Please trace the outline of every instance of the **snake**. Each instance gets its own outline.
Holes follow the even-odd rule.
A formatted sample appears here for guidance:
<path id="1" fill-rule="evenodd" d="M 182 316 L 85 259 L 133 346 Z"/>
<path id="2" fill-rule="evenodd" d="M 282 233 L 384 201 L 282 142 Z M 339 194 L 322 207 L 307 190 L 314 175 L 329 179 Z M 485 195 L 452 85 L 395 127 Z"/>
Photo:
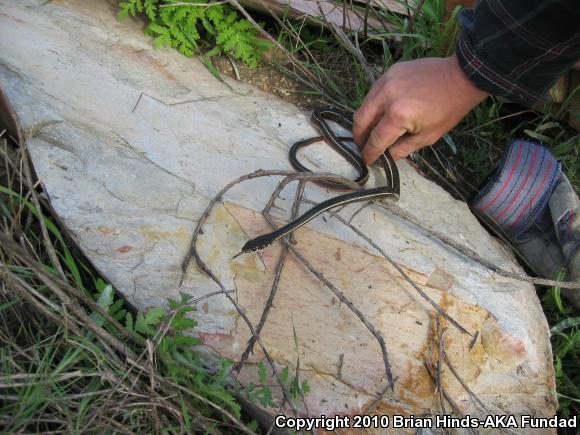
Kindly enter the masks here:
<path id="1" fill-rule="evenodd" d="M 398 201 L 400 196 L 400 180 L 398 170 L 388 150 L 379 156 L 378 161 L 385 173 L 385 184 L 379 187 L 362 189 L 369 177 L 369 170 L 360 157 L 346 142 L 353 142 L 352 137 L 337 136 L 330 126 L 329 121 L 335 122 L 348 131 L 353 131 L 353 117 L 334 109 L 315 109 L 311 115 L 311 122 L 321 135 L 299 141 L 293 144 L 289 152 L 289 162 L 297 172 L 312 172 L 298 160 L 298 151 L 302 148 L 315 143 L 323 141 L 339 154 L 352 166 L 356 169 L 359 175 L 353 182 L 362 188 L 353 191 L 352 187 L 339 181 L 321 180 L 314 182 L 320 186 L 335 190 L 350 190 L 352 191 L 321 202 L 291 222 L 269 233 L 261 235 L 250 240 L 242 247 L 240 254 L 260 251 L 293 232 L 321 214 L 329 210 L 357 202 L 383 200 L 389 199 L 394 202 Z"/>

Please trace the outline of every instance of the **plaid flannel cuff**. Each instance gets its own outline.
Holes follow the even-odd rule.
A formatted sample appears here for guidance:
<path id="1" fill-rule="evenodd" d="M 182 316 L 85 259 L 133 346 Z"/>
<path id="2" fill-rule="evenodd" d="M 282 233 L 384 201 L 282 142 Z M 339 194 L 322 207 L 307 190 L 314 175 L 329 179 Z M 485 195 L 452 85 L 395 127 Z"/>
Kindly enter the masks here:
<path id="1" fill-rule="evenodd" d="M 541 94 L 525 85 L 521 81 L 509 76 L 508 71 L 503 71 L 500 65 L 496 65 L 487 58 L 489 54 L 484 48 L 477 49 L 476 42 L 471 40 L 470 35 L 473 26 L 474 10 L 467 9 L 460 12 L 459 17 L 461 32 L 455 51 L 460 66 L 468 79 L 474 83 L 480 89 L 493 95 L 505 97 L 514 102 L 529 105 L 547 102 L 547 93 Z M 496 47 L 497 51 L 501 47 Z"/>

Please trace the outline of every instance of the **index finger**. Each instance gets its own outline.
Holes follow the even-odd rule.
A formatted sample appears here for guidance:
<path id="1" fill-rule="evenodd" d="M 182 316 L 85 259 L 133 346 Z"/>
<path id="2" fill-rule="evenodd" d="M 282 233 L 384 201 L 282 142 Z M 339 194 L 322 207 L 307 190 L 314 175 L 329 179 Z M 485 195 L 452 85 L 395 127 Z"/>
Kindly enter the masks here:
<path id="1" fill-rule="evenodd" d="M 353 139 L 361 149 L 366 142 L 371 131 L 383 115 L 383 108 L 380 99 L 377 97 L 376 84 L 367 95 L 359 109 L 355 112 L 353 120 Z"/>
<path id="2" fill-rule="evenodd" d="M 393 122 L 394 121 L 386 113 L 373 128 L 362 150 L 362 157 L 365 164 L 370 165 L 389 147 L 397 141 L 402 136 L 407 132 L 407 129 Z"/>

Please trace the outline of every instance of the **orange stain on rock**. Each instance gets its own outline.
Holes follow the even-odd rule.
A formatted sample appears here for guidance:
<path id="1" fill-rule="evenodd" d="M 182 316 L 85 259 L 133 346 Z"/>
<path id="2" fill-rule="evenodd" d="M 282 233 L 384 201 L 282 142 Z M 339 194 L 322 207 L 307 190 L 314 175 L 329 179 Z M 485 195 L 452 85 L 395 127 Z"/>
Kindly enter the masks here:
<path id="1" fill-rule="evenodd" d="M 295 233 L 298 250 L 350 300 L 381 333 L 388 347 L 390 361 L 396 384 L 394 397 L 385 399 L 376 410 L 389 414 L 416 414 L 439 407 L 435 383 L 424 365 L 427 360 L 437 366 L 439 338 L 435 330 L 435 316 L 441 316 L 409 284 L 391 264 L 382 257 L 341 240 L 303 227 Z M 271 353 L 282 360 L 289 358 L 287 349 L 294 349 L 293 328 L 300 342 L 301 364 L 306 374 L 323 373 L 328 364 L 341 354 L 345 355 L 339 384 L 341 389 L 330 401 L 339 401 L 343 395 L 369 394 L 367 406 L 375 399 L 372 393 L 384 382 L 385 371 L 378 343 L 356 316 L 295 258 L 291 254 L 285 264 L 273 307 L 260 337 Z M 453 278 L 440 269 L 429 275 L 401 266 L 410 278 L 445 312 L 471 334 L 463 333 L 442 316 L 438 319 L 444 331 L 443 344 L 450 362 L 463 381 L 475 389 L 489 385 L 493 377 L 508 379 L 526 351 L 524 343 L 509 336 L 487 310 L 459 298 L 447 290 L 455 284 Z M 266 268 L 259 271 L 259 278 L 245 279 L 241 275 L 236 281 L 240 304 L 252 322 L 258 320 L 271 288 L 271 283 L 281 244 L 262 251 L 261 257 Z M 269 231 L 260 213 L 226 202 L 226 208 L 249 238 Z M 471 403 L 466 392 L 445 362 L 440 383 L 463 411 L 470 411 Z M 238 359 L 249 335 L 244 326 L 232 331 L 239 349 L 231 358 Z M 330 412 L 327 406 L 318 402 L 309 404 L 312 412 Z M 472 335 L 479 331 L 481 339 L 470 349 Z M 391 399 L 406 404 L 399 410 Z M 219 345 L 220 351 L 229 344 Z M 351 410 L 357 403 L 350 401 Z M 333 412 L 342 412 L 336 407 Z"/>
<path id="2" fill-rule="evenodd" d="M 105 226 L 100 226 L 96 229 L 100 232 L 104 234 L 113 234 L 117 235 L 121 233 L 120 232 L 118 229 Z"/>
<path id="3" fill-rule="evenodd" d="M 143 225 L 139 227 L 139 232 L 147 239 L 153 241 L 158 241 L 164 239 L 172 239 L 179 240 L 187 236 L 191 238 L 191 232 L 183 228 L 178 228 L 174 231 L 170 231 L 164 230 L 156 226 L 150 225 Z"/>

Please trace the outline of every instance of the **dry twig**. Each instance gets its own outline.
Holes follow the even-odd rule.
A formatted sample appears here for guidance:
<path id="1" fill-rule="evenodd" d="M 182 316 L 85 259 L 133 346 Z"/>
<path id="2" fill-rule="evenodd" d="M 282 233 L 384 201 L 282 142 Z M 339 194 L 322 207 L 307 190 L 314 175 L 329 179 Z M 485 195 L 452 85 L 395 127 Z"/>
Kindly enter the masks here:
<path id="1" fill-rule="evenodd" d="M 239 371 L 251 352 L 252 352 L 257 338 L 260 334 L 267 319 L 267 317 L 272 306 L 278 287 L 288 251 L 286 245 L 284 244 L 277 263 L 274 279 L 270 293 L 265 305 L 258 325 L 256 328 L 256 335 L 252 335 L 249 340 L 246 348 L 242 355 L 240 360 L 233 369 Z M 300 202 L 305 184 L 301 181 L 297 190 L 291 215 L 292 220 L 296 219 L 298 213 Z M 273 201 L 269 202 L 264 212 L 270 208 Z M 274 197 L 275 191 L 272 197 Z"/>
<path id="2" fill-rule="evenodd" d="M 373 202 L 375 205 L 386 210 L 395 215 L 413 224 L 429 235 L 452 248 L 461 254 L 491 271 L 501 276 L 530 283 L 537 285 L 550 286 L 556 286 L 561 288 L 580 289 L 580 283 L 576 282 L 568 282 L 551 280 L 540 278 L 536 278 L 504 270 L 485 259 L 469 248 L 460 244 L 448 236 L 424 224 L 413 215 L 394 204 Z"/>
<path id="3" fill-rule="evenodd" d="M 336 213 L 330 210 L 329 213 L 342 223 L 353 231 L 362 238 L 381 254 L 401 275 L 417 292 L 447 320 L 460 331 L 471 336 L 474 336 L 451 317 L 434 301 L 409 277 L 399 264 L 394 261 L 384 250 L 365 234 L 345 219 Z M 306 199 L 305 202 L 316 205 L 316 203 Z"/>
<path id="4" fill-rule="evenodd" d="M 386 374 L 390 388 L 394 391 L 394 381 L 389 361 L 385 342 L 382 336 L 363 314 L 345 295 L 316 268 L 285 239 L 284 243 L 308 270 L 314 275 L 328 288 L 333 292 L 335 296 L 351 310 L 367 328 L 375 338 L 379 344 L 381 351 Z M 321 179 L 329 180 L 330 179 L 336 179 L 346 184 L 355 184 L 351 181 L 342 177 L 338 177 L 334 175 L 331 177 L 325 174 L 321 175 L 305 173 L 301 173 L 291 176 L 287 176 L 278 187 L 279 191 L 288 183 L 294 179 L 311 180 L 313 181 Z M 263 213 L 266 219 L 273 229 L 277 229 L 272 217 L 269 213 Z"/>
<path id="5" fill-rule="evenodd" d="M 190 248 L 182 264 L 182 268 L 184 275 L 191 258 L 195 258 L 198 267 L 205 273 L 225 292 L 225 287 L 221 281 L 205 263 L 200 256 L 196 248 L 196 244 L 204 223 L 216 203 L 222 199 L 224 194 L 235 185 L 249 179 L 276 175 L 285 177 L 274 192 L 265 210 L 264 216 L 274 229 L 275 225 L 269 212 L 276 198 L 286 184 L 294 180 L 331 180 L 340 181 L 355 189 L 359 187 L 350 180 L 333 174 L 299 173 L 284 171 L 267 171 L 259 170 L 253 173 L 243 176 L 229 183 L 214 196 L 200 218 L 194 232 Z M 377 340 L 380 346 L 387 377 L 390 387 L 394 390 L 394 383 L 385 342 L 381 335 L 367 319 L 341 291 L 337 288 L 287 241 L 284 241 L 286 245 L 299 260 L 358 317 Z M 244 311 L 235 300 L 226 293 L 226 296 L 234 306 L 250 330 L 251 334 L 262 350 L 282 390 L 285 402 L 296 412 L 284 385 L 280 380 L 273 360 L 266 349 Z"/>

